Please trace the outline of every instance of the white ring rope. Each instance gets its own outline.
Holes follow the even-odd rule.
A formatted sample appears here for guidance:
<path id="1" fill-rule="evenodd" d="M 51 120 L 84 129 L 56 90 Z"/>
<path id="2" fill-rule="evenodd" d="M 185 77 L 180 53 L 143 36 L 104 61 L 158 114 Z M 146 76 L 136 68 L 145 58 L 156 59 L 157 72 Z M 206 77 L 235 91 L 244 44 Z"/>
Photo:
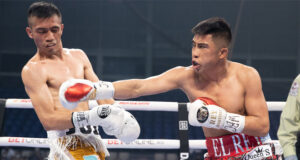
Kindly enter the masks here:
<path id="1" fill-rule="evenodd" d="M 104 144 L 106 144 L 107 148 L 112 149 L 125 149 L 123 148 L 130 149 L 179 149 L 180 144 L 179 140 L 163 139 L 138 139 L 130 143 L 124 143 L 117 139 L 103 139 Z M 16 137 L 0 137 L 0 146 L 5 146 L 26 147 L 32 147 L 45 148 L 49 148 L 48 143 L 48 139 L 46 138 L 38 138 Z M 189 140 L 190 145 L 190 149 L 206 149 L 206 147 L 205 140 Z"/>
<path id="2" fill-rule="evenodd" d="M 103 139 L 104 144 L 106 144 L 107 148 L 110 149 L 125 149 L 123 148 L 130 149 L 179 149 L 180 145 L 180 144 L 179 140 L 163 139 L 138 139 L 130 143 L 124 143 L 117 139 Z M 48 143 L 48 139 L 44 138 L 38 138 L 18 137 L 0 137 L 0 145 L 1 147 L 5 146 L 24 147 L 49 148 Z M 205 140 L 189 140 L 189 148 L 192 149 L 206 149 L 206 147 Z M 271 142 L 276 142 L 278 143 L 275 139 Z"/>
<path id="3" fill-rule="evenodd" d="M 106 144 L 108 149 L 125 149 L 123 148 L 130 149 L 180 149 L 180 141 L 172 139 L 138 139 L 130 143 L 124 143 L 117 139 L 103 139 L 104 143 Z M 171 111 L 175 112 L 178 111 L 178 102 L 139 101 L 116 101 L 120 106 L 127 110 L 150 111 Z M 38 138 L 16 137 L 0 137 L 0 146 L 9 146 L 26 147 L 30 147 L 49 148 L 48 143 L 48 139 L 44 138 Z M 10 108 L 29 109 L 33 108 L 32 104 L 30 99 L 7 99 L 5 106 L 6 108 Z M 281 111 L 286 103 L 284 102 L 276 101 L 267 102 L 269 111 Z M 189 140 L 189 149 L 206 149 L 205 140 Z M 98 105 L 96 101 L 89 101 L 89 105 L 95 106 Z M 273 141 L 278 143 L 278 140 L 273 140 Z"/>
<path id="4" fill-rule="evenodd" d="M 148 111 L 171 111 L 175 112 L 178 111 L 178 102 L 168 102 L 150 101 L 116 101 L 117 105 L 118 104 L 122 107 L 127 110 L 131 110 Z M 30 99 L 7 99 L 5 108 L 17 108 L 28 109 L 33 108 L 32 104 Z M 267 101 L 268 110 L 271 111 L 280 111 L 284 108 L 285 102 L 275 101 L 269 101 L 268 103 Z M 89 101 L 89 105 L 95 106 L 98 105 L 96 101 Z"/>

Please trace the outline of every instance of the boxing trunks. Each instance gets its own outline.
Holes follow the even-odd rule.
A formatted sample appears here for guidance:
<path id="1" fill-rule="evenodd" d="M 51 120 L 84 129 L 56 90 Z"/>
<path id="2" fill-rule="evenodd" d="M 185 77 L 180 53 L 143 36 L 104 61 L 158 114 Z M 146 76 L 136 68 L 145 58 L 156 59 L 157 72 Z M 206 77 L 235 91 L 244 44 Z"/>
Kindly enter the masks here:
<path id="1" fill-rule="evenodd" d="M 217 137 L 210 137 L 206 138 L 207 152 L 205 156 L 205 160 L 252 160 L 275 159 L 281 159 L 282 151 L 280 144 L 275 144 L 275 142 L 271 142 L 269 135 L 265 137 L 259 137 L 249 136 L 244 134 L 240 134 L 236 133 L 237 134 L 233 134 Z"/>
<path id="2" fill-rule="evenodd" d="M 109 155 L 108 151 L 103 142 L 99 134 L 98 130 L 96 126 L 87 126 L 82 128 L 74 128 L 66 130 L 57 130 L 47 131 L 48 140 L 49 142 L 50 152 L 48 158 L 50 160 L 92 160 L 90 159 L 97 160 L 105 160 L 105 157 Z"/>

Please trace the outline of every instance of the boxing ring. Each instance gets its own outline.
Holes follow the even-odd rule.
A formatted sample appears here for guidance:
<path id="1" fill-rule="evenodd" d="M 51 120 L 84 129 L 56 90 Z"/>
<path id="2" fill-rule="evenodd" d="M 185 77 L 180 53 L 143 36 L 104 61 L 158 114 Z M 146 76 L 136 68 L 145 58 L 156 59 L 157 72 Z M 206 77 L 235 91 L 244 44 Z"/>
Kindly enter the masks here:
<path id="1" fill-rule="evenodd" d="M 188 157 L 189 149 L 206 149 L 205 140 L 189 140 L 188 137 L 188 116 L 187 118 L 188 108 L 187 103 L 169 102 L 147 101 L 115 101 L 126 110 L 133 111 L 159 111 L 174 112 L 178 112 L 178 123 L 179 139 L 138 139 L 130 143 L 124 143 L 117 139 L 103 139 L 108 149 L 180 149 L 180 157 L 184 156 Z M 48 139 L 44 138 L 22 137 L 0 137 L 0 147 L 25 147 L 44 148 L 48 148 Z M 0 117 L 2 117 L 0 120 L 0 131 L 2 130 L 3 124 L 3 116 L 5 109 L 13 108 L 16 109 L 33 109 L 33 107 L 30 99 L 0 99 Z M 267 103 L 268 109 L 270 111 L 281 111 L 286 102 L 272 101 Z M 98 102 L 94 101 L 90 101 L 88 105 L 96 106 Z M 279 140 L 273 140 L 277 142 Z"/>

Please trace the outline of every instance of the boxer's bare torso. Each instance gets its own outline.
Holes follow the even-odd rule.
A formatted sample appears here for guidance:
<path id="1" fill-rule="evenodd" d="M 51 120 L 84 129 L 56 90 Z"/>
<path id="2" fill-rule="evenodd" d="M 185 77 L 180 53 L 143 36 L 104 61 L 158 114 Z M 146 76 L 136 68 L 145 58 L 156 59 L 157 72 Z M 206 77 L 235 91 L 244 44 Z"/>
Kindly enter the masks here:
<path id="1" fill-rule="evenodd" d="M 82 59 L 83 54 L 81 50 L 75 49 L 63 49 L 61 58 L 55 57 L 57 58 L 49 59 L 43 59 L 37 54 L 29 60 L 29 62 L 25 65 L 24 69 L 33 70 L 39 75 L 39 78 L 43 79 L 46 84 L 48 87 L 54 103 L 55 109 L 61 108 L 63 107 L 60 103 L 58 95 L 59 88 L 62 83 L 67 80 L 73 78 L 79 78 L 84 79 L 84 71 L 85 65 Z M 87 103 L 80 103 L 80 106 L 76 107 L 76 110 L 88 110 Z"/>
<path id="2" fill-rule="evenodd" d="M 180 83 L 181 88 L 185 93 L 190 101 L 191 102 L 195 101 L 199 97 L 209 97 L 215 101 L 223 108 L 227 111 L 232 113 L 236 113 L 242 115 L 246 115 L 245 102 L 246 85 L 247 81 L 245 73 L 249 72 L 252 69 L 241 64 L 236 63 L 232 62 L 228 62 L 228 68 L 222 79 L 214 81 L 208 81 L 203 78 L 199 74 L 195 73 L 192 67 L 179 67 L 176 69 L 179 74 L 183 77 L 180 78 L 185 80 Z M 230 133 L 229 131 L 217 129 L 203 127 L 203 130 L 206 137 L 213 137 L 225 135 Z"/>
<path id="3" fill-rule="evenodd" d="M 28 62 L 24 67 L 22 71 L 22 77 L 25 87 L 26 91 L 30 97 L 33 102 L 34 107 L 37 114 L 42 123 L 46 129 L 61 128 L 67 129 L 73 127 L 70 121 L 70 117 L 66 116 L 69 121 L 61 122 L 56 124 L 57 127 L 52 126 L 48 126 L 50 122 L 47 117 L 52 117 L 51 113 L 54 113 L 54 111 L 61 111 L 62 115 L 69 114 L 74 111 L 88 110 L 88 106 L 87 102 L 79 103 L 78 107 L 71 111 L 65 109 L 60 103 L 58 95 L 60 85 L 65 81 L 72 78 L 86 78 L 93 79 L 93 81 L 97 81 L 98 79 L 92 70 L 88 60 L 84 52 L 78 49 L 62 49 L 61 51 L 53 55 L 47 56 L 36 53 Z M 58 117 L 61 115 L 57 115 Z"/>

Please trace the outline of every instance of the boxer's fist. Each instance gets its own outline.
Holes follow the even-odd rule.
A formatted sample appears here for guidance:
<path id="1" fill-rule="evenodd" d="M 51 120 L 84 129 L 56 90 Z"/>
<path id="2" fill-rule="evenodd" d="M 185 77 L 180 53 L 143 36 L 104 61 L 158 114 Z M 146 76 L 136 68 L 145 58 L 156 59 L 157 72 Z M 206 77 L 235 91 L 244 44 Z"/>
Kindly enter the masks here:
<path id="1" fill-rule="evenodd" d="M 138 137 L 140 133 L 140 127 L 138 123 L 134 117 L 131 114 L 120 107 L 115 105 L 100 105 L 98 106 L 93 108 L 92 110 L 80 112 L 73 112 L 72 117 L 72 121 L 74 125 L 74 127 L 82 127 L 88 125 L 101 126 L 106 134 L 115 136 L 119 139 L 124 142 L 130 142 L 138 138 Z"/>
<path id="2" fill-rule="evenodd" d="M 188 117 L 190 125 L 195 126 L 201 126 L 209 128 L 224 129 L 230 131 L 230 132 L 239 133 L 244 129 L 245 121 L 245 117 L 241 115 L 226 112 L 223 108 L 219 107 L 214 101 L 208 98 L 198 98 L 197 100 L 192 103 L 188 103 L 189 109 L 189 113 Z"/>
<path id="3" fill-rule="evenodd" d="M 104 132 L 109 135 L 113 135 L 120 140 L 126 143 L 132 142 L 133 141 L 139 137 L 140 133 L 140 127 L 136 119 L 135 119 L 133 115 L 126 111 L 124 111 L 124 115 L 123 120 L 120 121 L 121 126 L 120 127 L 117 131 L 117 133 L 115 129 L 110 126 L 106 127 L 103 127 Z"/>
<path id="4" fill-rule="evenodd" d="M 208 104 L 204 101 L 200 99 L 198 99 L 192 103 L 189 104 L 189 113 L 188 117 L 189 119 L 189 123 L 194 126 L 203 126 L 209 128 L 216 128 L 220 129 L 224 124 L 226 116 L 226 111 L 222 108 L 217 106 L 212 103 Z"/>
<path id="5" fill-rule="evenodd" d="M 87 125 L 100 126 L 105 127 L 109 127 L 114 128 L 110 130 L 115 130 L 117 131 L 112 131 L 112 133 L 119 133 L 118 129 L 121 127 L 120 121 L 123 121 L 124 117 L 124 109 L 117 106 L 106 104 L 102 105 L 97 106 L 90 110 L 86 111 L 77 112 L 73 112 L 72 117 L 72 121 L 74 125 L 75 128 L 79 128 L 83 127 Z"/>
<path id="6" fill-rule="evenodd" d="M 97 82 L 94 83 L 88 80 L 80 79 L 71 79 L 66 81 L 61 85 L 59 92 L 59 98 L 62 105 L 66 108 L 71 110 L 75 108 L 79 102 L 90 100 L 107 99 L 113 98 L 114 92 L 114 88 L 112 84 L 113 83 L 101 81 Z"/>

